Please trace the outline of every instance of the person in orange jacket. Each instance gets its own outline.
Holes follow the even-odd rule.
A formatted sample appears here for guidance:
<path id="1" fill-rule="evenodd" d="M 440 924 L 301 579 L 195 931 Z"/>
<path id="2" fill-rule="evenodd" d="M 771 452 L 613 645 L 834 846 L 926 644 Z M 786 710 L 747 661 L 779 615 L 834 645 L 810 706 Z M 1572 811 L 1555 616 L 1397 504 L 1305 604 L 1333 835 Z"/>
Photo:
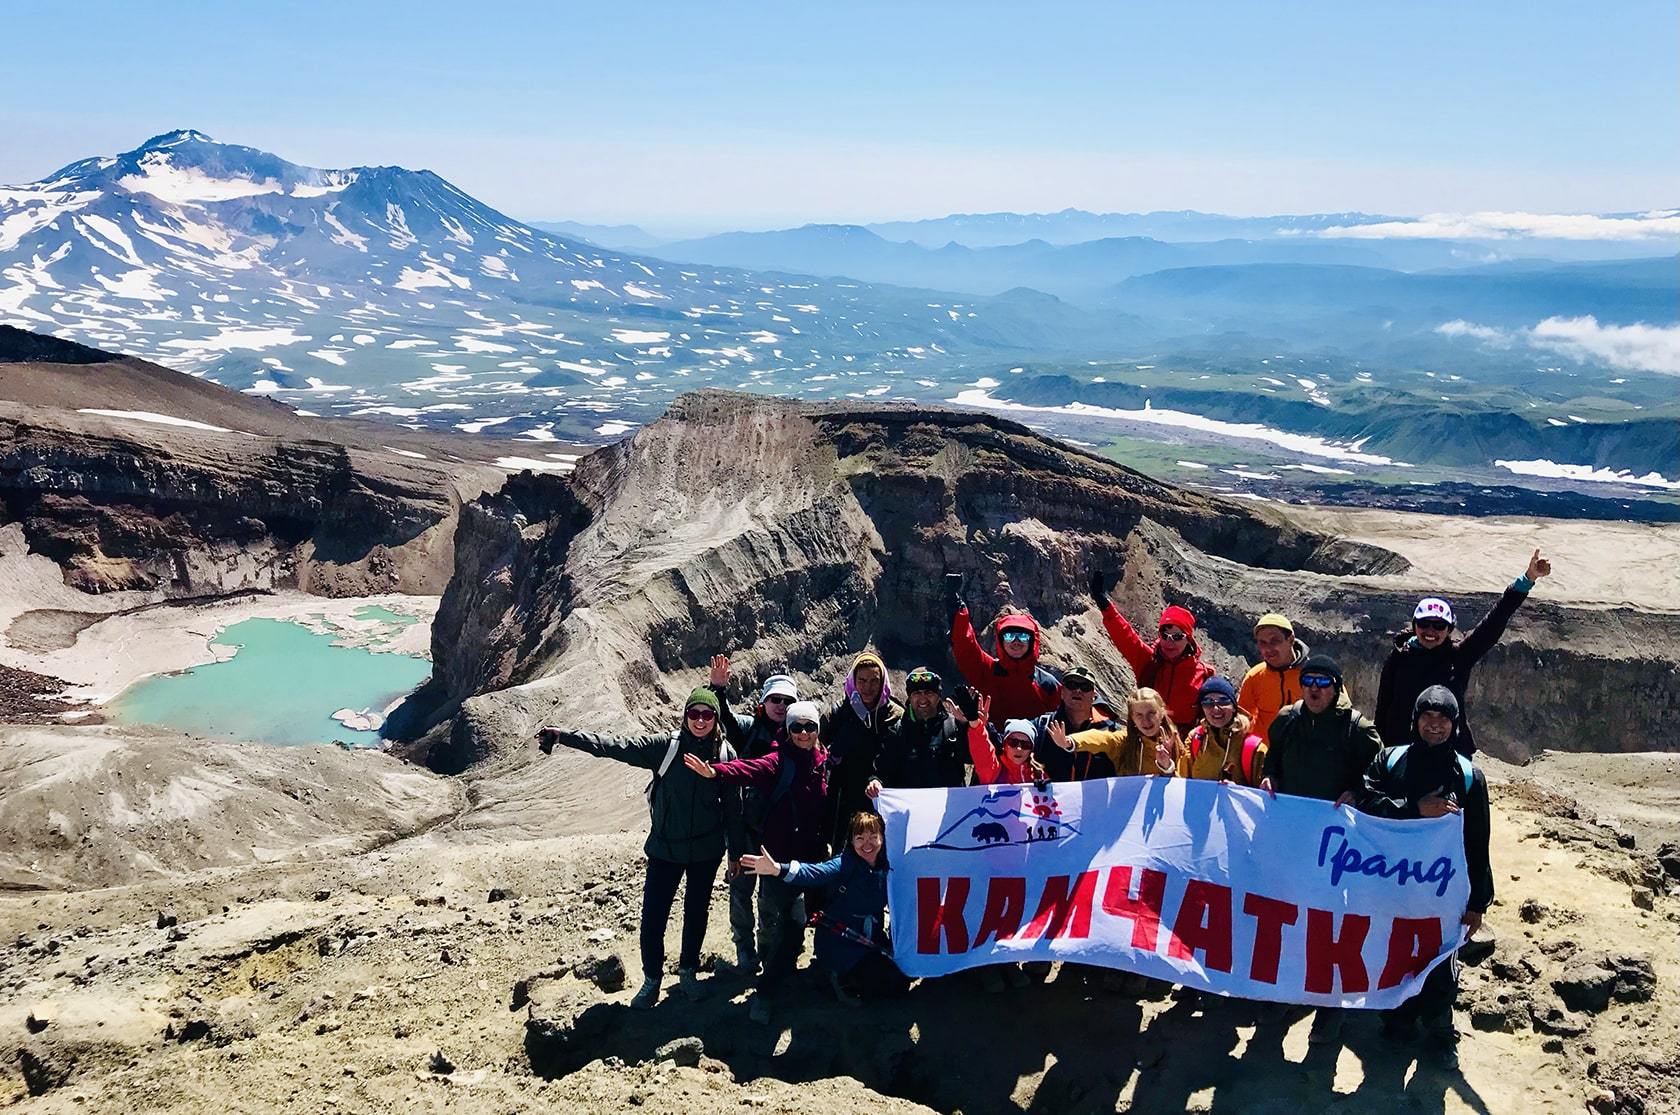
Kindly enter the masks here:
<path id="1" fill-rule="evenodd" d="M 1260 617 L 1254 628 L 1256 646 L 1262 661 L 1248 670 L 1239 687 L 1237 704 L 1250 720 L 1250 730 L 1268 743 L 1271 724 L 1282 710 L 1304 698 L 1300 682 L 1301 666 L 1310 655 L 1310 648 L 1296 636 L 1291 621 L 1280 613 L 1269 613 Z"/>
<path id="2" fill-rule="evenodd" d="M 1193 636 L 1195 616 L 1179 605 L 1170 605 L 1161 612 L 1156 640 L 1151 644 L 1143 640 L 1108 597 L 1109 583 L 1102 571 L 1092 572 L 1089 584 L 1090 593 L 1101 611 L 1103 624 L 1112 642 L 1130 664 L 1139 689 L 1152 689 L 1162 694 L 1173 722 L 1182 735 L 1197 724 L 1199 715 L 1198 700 L 1201 685 L 1215 674 L 1215 669 L 1202 660 L 1199 647 Z"/>
<path id="3" fill-rule="evenodd" d="M 971 687 L 990 698 L 990 722 L 1000 729 L 1011 719 L 1030 720 L 1060 707 L 1060 681 L 1038 663 L 1041 649 L 1039 627 L 1029 614 L 1017 613 L 1001 617 L 996 624 L 995 655 L 987 653 L 978 642 L 968 610 L 961 597 L 963 578 L 961 574 L 946 574 L 947 602 L 951 617 L 950 642 L 952 653 L 963 677 Z"/>

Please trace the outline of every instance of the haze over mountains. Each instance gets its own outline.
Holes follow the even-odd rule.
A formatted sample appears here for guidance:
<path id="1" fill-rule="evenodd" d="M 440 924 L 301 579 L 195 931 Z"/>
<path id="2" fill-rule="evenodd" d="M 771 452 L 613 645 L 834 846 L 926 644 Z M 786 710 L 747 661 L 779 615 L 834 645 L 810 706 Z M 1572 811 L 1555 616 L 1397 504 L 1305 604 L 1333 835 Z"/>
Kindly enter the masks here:
<path id="1" fill-rule="evenodd" d="M 118 155 L 84 159 L 30 184 L 0 190 L 0 321 L 126 352 L 305 410 L 542 441 L 610 438 L 654 416 L 681 391 L 710 385 L 786 395 L 941 401 L 1037 408 L 1038 421 L 1106 448 L 1127 429 L 1157 440 L 1195 426 L 1213 440 L 1250 439 L 1241 452 L 1217 457 L 1234 484 L 1263 487 L 1280 479 L 1252 461 L 1303 462 L 1328 455 L 1354 471 L 1396 462 L 1499 474 L 1509 459 L 1536 475 L 1618 482 L 1652 475 L 1646 491 L 1680 490 L 1673 373 L 1680 373 L 1680 211 L 1576 216 L 1493 213 L 1410 218 L 1357 212 L 1252 219 L 1191 212 L 1131 214 L 974 214 L 871 226 L 825 225 L 663 243 L 637 227 L 566 224 L 553 233 L 504 215 L 430 172 L 391 167 L 317 169 L 182 129 Z M 1469 423 L 1474 436 L 1443 445 L 1443 419 Z M 1279 450 L 1278 430 L 1306 438 L 1307 451 Z M 1226 427 L 1239 418 L 1264 424 L 1247 436 Z M 1392 452 L 1349 451 L 1374 437 Z"/>

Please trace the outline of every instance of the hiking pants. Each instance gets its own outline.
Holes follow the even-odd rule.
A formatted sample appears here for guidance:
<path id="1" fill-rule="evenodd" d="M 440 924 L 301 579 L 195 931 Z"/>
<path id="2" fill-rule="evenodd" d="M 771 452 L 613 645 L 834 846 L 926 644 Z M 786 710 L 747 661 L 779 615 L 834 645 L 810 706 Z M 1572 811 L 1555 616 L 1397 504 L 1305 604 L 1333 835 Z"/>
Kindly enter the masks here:
<path id="1" fill-rule="evenodd" d="M 775 877 L 765 876 L 759 880 L 757 903 L 763 969 L 760 984 L 762 990 L 771 991 L 796 969 L 798 956 L 803 950 L 806 920 L 804 895 L 800 890 Z"/>
<path id="2" fill-rule="evenodd" d="M 721 860 L 682 864 L 651 857 L 647 861 L 640 929 L 641 964 L 644 977 L 657 980 L 663 973 L 665 950 L 665 933 L 679 884 L 686 878 L 679 968 L 698 969 L 706 929 L 712 888 Z"/>

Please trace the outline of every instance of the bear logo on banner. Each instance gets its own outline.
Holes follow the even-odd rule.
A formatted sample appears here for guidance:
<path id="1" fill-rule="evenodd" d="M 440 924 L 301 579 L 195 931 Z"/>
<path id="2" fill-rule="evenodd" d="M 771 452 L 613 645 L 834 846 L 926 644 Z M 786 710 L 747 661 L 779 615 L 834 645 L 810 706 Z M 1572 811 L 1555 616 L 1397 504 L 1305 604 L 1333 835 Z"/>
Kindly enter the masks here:
<path id="1" fill-rule="evenodd" d="M 967 851 L 1050 842 L 1063 842 L 1079 833 L 1077 827 L 1064 820 L 1050 783 L 1033 785 L 1001 787 L 985 795 L 981 803 L 944 828 L 934 839 L 917 847 L 948 850 Z"/>

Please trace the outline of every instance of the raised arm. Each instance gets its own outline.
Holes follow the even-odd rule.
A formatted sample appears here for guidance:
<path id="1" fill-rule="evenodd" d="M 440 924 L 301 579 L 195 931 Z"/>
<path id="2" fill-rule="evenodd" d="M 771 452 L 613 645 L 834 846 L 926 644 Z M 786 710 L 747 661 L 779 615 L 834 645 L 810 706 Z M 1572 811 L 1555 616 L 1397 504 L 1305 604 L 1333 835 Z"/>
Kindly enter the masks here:
<path id="1" fill-rule="evenodd" d="M 996 659 L 980 646 L 971 622 L 970 614 L 964 604 L 952 617 L 950 636 L 951 651 L 961 673 L 969 684 L 982 687 L 989 685 Z"/>
<path id="2" fill-rule="evenodd" d="M 1510 620 L 1526 599 L 1537 581 L 1551 572 L 1551 563 L 1536 548 L 1526 570 L 1505 591 L 1490 613 L 1479 622 L 1464 638 L 1459 647 L 1458 656 L 1464 668 L 1471 667 L 1497 643 L 1505 631 Z"/>
<path id="3" fill-rule="evenodd" d="M 649 770 L 656 770 L 669 748 L 670 737 L 669 733 L 628 737 L 613 737 L 592 733 L 574 732 L 546 726 L 538 733 L 546 751 L 556 744 L 597 756 L 612 759 Z"/>

